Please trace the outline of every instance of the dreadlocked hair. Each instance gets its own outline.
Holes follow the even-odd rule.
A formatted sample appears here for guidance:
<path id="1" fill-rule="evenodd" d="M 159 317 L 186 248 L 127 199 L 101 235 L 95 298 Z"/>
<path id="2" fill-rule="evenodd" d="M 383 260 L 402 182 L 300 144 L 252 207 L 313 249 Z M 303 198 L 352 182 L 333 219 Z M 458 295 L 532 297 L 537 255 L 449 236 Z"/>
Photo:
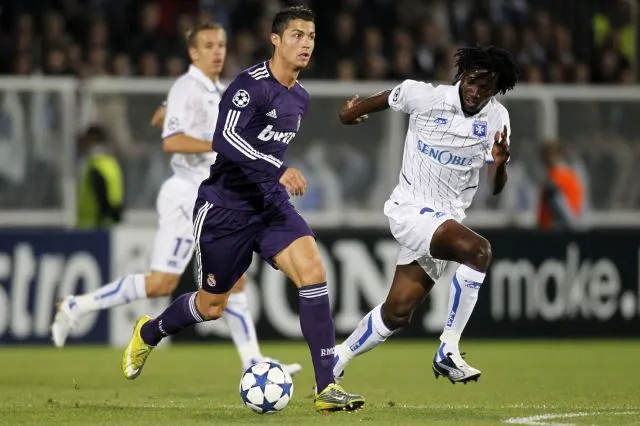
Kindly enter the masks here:
<path id="1" fill-rule="evenodd" d="M 456 55 L 456 63 L 457 71 L 455 77 L 455 82 L 459 81 L 463 73 L 479 69 L 486 70 L 491 73 L 495 73 L 497 78 L 496 85 L 496 93 L 505 94 L 507 91 L 512 90 L 517 82 L 519 73 L 516 63 L 512 55 L 504 49 L 493 46 L 484 47 L 480 46 L 478 47 L 468 47 L 458 49 Z"/>

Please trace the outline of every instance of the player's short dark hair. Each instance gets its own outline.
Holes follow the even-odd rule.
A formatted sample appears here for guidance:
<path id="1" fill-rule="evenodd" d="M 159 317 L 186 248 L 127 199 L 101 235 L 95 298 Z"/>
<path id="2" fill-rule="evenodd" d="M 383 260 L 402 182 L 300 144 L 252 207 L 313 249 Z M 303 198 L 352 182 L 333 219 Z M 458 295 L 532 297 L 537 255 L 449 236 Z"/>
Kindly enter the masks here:
<path id="1" fill-rule="evenodd" d="M 282 36 L 290 21 L 298 19 L 306 21 L 315 22 L 316 17 L 314 12 L 309 8 L 305 6 L 296 6 L 292 7 L 288 7 L 281 10 L 276 14 L 272 22 L 272 26 L 271 33 Z"/>
<path id="2" fill-rule="evenodd" d="M 208 30 L 225 30 L 221 24 L 210 22 L 201 22 L 193 27 L 189 30 L 187 32 L 185 36 L 188 47 L 196 47 L 197 40 L 197 36 L 200 32 Z"/>
<path id="3" fill-rule="evenodd" d="M 511 53 L 501 48 L 495 46 L 477 47 L 468 47 L 458 49 L 456 55 L 456 62 L 457 72 L 455 76 L 456 82 L 459 81 L 463 73 L 475 70 L 486 70 L 491 73 L 495 73 L 497 78 L 496 85 L 496 93 L 504 94 L 508 91 L 513 89 L 518 81 L 519 73 L 518 67 Z"/>

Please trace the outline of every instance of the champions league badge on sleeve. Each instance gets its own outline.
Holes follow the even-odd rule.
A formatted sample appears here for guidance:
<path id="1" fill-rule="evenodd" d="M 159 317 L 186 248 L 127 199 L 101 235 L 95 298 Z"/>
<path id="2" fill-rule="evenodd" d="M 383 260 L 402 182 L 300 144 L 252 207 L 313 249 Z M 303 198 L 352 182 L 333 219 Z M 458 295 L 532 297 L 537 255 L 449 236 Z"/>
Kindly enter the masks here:
<path id="1" fill-rule="evenodd" d="M 232 99 L 232 103 L 237 107 L 239 108 L 243 108 L 247 106 L 248 105 L 250 101 L 250 97 L 249 93 L 245 90 L 243 89 L 239 89 L 235 94 Z"/>

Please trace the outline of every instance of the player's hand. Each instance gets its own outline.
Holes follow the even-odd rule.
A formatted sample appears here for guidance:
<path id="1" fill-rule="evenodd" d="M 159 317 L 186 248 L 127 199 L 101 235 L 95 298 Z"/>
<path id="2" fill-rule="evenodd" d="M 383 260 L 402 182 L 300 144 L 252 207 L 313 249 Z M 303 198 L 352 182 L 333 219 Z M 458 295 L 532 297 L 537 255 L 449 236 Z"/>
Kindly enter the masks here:
<path id="1" fill-rule="evenodd" d="M 350 117 L 350 113 L 352 108 L 359 103 L 359 95 L 356 94 L 346 102 L 341 110 L 340 115 L 340 119 L 342 123 L 347 125 L 358 124 L 368 119 L 368 115 L 364 114 L 364 115 L 357 116 L 353 118 Z"/>
<path id="2" fill-rule="evenodd" d="M 163 128 L 164 120 L 166 112 L 166 107 L 164 106 L 159 106 L 155 111 L 152 117 L 150 122 L 151 126 L 157 128 L 161 129 Z"/>
<path id="3" fill-rule="evenodd" d="M 502 132 L 496 132 L 491 152 L 494 162 L 498 167 L 506 163 L 510 156 L 510 151 L 509 146 L 507 142 L 507 138 L 508 130 L 506 125 L 505 125 Z"/>
<path id="4" fill-rule="evenodd" d="M 301 172 L 294 168 L 288 168 L 281 177 L 279 181 L 286 189 L 290 195 L 295 196 L 301 196 L 305 193 L 307 185 L 306 179 L 304 177 Z"/>

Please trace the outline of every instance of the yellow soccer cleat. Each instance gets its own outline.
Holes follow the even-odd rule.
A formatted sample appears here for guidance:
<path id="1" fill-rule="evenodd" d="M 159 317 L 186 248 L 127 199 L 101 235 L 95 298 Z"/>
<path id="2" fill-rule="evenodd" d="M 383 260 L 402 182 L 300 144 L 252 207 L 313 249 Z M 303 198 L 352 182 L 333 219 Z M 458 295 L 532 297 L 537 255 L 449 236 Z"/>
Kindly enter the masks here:
<path id="1" fill-rule="evenodd" d="M 144 315 L 138 319 L 134 327 L 131 339 L 124 351 L 122 358 L 122 371 L 125 377 L 130 380 L 136 379 L 140 374 L 147 358 L 155 346 L 146 344 L 142 339 L 140 332 L 142 326 L 152 319 L 149 315 Z"/>
<path id="2" fill-rule="evenodd" d="M 365 398 L 360 395 L 347 393 L 340 385 L 333 383 L 326 387 L 323 391 L 316 395 L 315 400 L 315 405 L 316 411 L 326 413 L 326 412 L 345 411 L 354 411 L 360 409 L 365 403 Z"/>

